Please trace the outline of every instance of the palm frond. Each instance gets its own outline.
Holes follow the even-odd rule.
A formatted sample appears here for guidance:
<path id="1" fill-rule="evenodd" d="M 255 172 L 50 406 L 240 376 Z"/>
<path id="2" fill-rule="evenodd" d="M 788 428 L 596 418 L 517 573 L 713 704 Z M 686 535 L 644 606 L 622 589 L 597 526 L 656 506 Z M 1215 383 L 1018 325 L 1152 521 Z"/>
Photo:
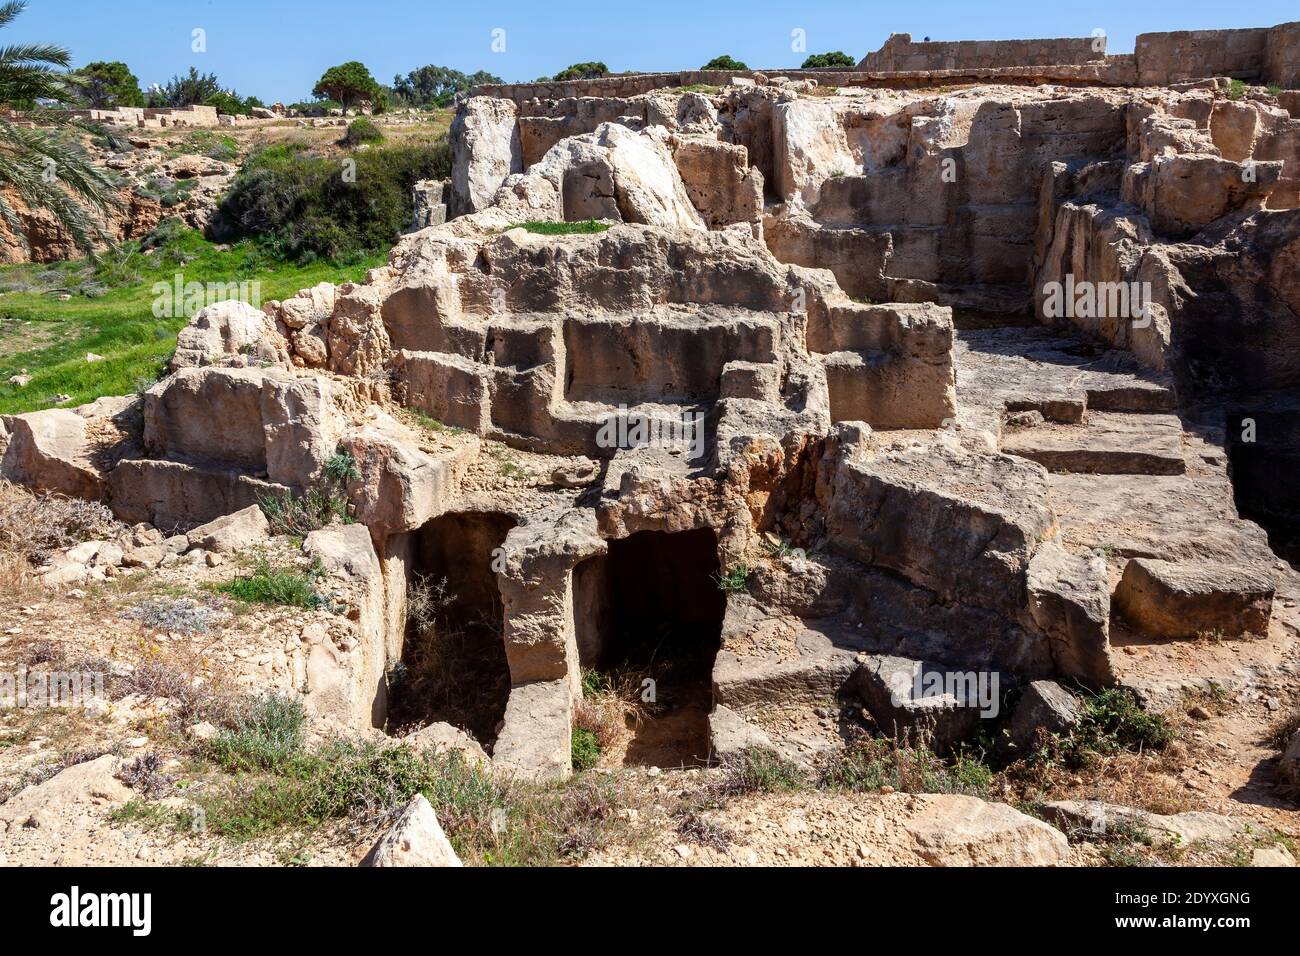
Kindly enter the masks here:
<path id="1" fill-rule="evenodd" d="M 0 5 L 0 27 L 6 26 L 22 13 L 26 8 L 26 0 L 11 0 Z"/>

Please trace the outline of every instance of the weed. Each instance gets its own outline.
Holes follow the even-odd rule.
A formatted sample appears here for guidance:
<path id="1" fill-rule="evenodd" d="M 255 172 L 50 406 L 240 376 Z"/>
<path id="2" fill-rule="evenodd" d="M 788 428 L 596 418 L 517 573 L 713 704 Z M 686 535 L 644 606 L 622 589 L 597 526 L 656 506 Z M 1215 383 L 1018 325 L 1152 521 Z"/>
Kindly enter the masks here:
<path id="1" fill-rule="evenodd" d="M 1230 80 L 1227 95 L 1229 100 L 1238 100 L 1243 96 L 1247 89 L 1247 85 L 1243 80 L 1234 78 Z"/>
<path id="2" fill-rule="evenodd" d="M 336 522 L 347 524 L 354 522 L 347 498 L 334 492 L 310 488 L 301 497 L 289 494 L 261 496 L 258 502 L 268 520 L 273 534 L 281 534 L 302 537 Z"/>
<path id="3" fill-rule="evenodd" d="M 322 572 L 318 565 L 306 572 L 274 566 L 266 559 L 259 559 L 252 575 L 238 578 L 219 586 L 217 590 L 243 602 L 296 607 L 306 609 L 316 609 L 324 605 L 325 601 L 316 589 L 316 583 Z"/>
<path id="4" fill-rule="evenodd" d="M 175 777 L 161 773 L 161 760 L 156 754 L 151 752 L 138 757 L 118 773 L 118 778 L 129 787 L 139 792 L 147 799 L 157 799 L 169 791 L 175 782 Z"/>
<path id="5" fill-rule="evenodd" d="M 269 692 L 245 702 L 228 726 L 206 744 L 207 755 L 222 768 L 231 772 L 281 769 L 302 751 L 305 714 L 300 699 Z"/>
<path id="6" fill-rule="evenodd" d="M 728 797 L 757 793 L 789 792 L 805 789 L 809 784 L 808 776 L 802 768 L 773 751 L 755 747 L 751 747 L 723 762 L 724 777 L 714 786 L 717 796 Z"/>
<path id="7" fill-rule="evenodd" d="M 601 749 L 595 733 L 591 730 L 580 727 L 574 727 L 571 732 L 572 766 L 575 771 L 582 771 L 594 768 L 599 761 Z"/>
<path id="8" fill-rule="evenodd" d="M 735 563 L 718 576 L 718 587 L 725 592 L 743 592 L 747 590 L 751 570 L 746 563 Z"/>
<path id="9" fill-rule="evenodd" d="M 355 458 L 349 453 L 340 448 L 332 457 L 328 459 L 324 467 L 324 474 L 328 480 L 341 485 L 360 479 L 361 475 Z"/>
<path id="10" fill-rule="evenodd" d="M 213 622 L 223 617 L 223 611 L 219 604 L 211 600 L 201 602 L 189 597 L 173 597 L 161 596 L 147 599 L 122 613 L 123 618 L 136 621 L 148 629 L 165 633 L 206 634 Z"/>

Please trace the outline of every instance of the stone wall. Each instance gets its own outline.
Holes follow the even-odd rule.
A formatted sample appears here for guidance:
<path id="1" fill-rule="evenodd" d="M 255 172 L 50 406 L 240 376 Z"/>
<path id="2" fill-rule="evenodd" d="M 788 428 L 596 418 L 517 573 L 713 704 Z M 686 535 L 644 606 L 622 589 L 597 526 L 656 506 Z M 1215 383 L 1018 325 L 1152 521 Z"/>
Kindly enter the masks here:
<path id="1" fill-rule="evenodd" d="M 1137 57 L 1139 82 L 1143 85 L 1159 85 L 1211 76 L 1226 76 L 1247 79 L 1260 79 L 1264 74 L 1266 46 L 1270 31 L 1266 28 L 1232 30 L 1184 31 L 1141 34 L 1136 38 L 1135 53 Z"/>
<path id="2" fill-rule="evenodd" d="M 969 41 L 913 42 L 909 34 L 893 34 L 880 49 L 865 56 L 855 70 L 695 70 L 614 75 L 585 80 L 515 84 L 491 84 L 475 87 L 471 94 L 508 99 L 520 104 L 533 99 L 561 99 L 571 97 L 629 97 L 659 89 L 696 85 L 725 86 L 747 81 L 762 85 L 774 78 L 814 79 L 824 85 L 901 87 L 939 83 L 981 82 L 1089 84 L 1122 86 L 1157 85 L 1216 76 L 1229 76 L 1287 87 L 1300 86 L 1300 22 L 1289 22 L 1269 28 L 1151 33 L 1139 35 L 1134 54 L 1106 55 L 1104 37 Z"/>
<path id="3" fill-rule="evenodd" d="M 1051 39 L 914 42 L 909 33 L 892 34 L 881 49 L 867 55 L 858 65 L 859 71 L 902 72 L 997 68 L 1002 67 L 1082 64 L 1105 59 L 1105 38 L 1055 38 Z"/>

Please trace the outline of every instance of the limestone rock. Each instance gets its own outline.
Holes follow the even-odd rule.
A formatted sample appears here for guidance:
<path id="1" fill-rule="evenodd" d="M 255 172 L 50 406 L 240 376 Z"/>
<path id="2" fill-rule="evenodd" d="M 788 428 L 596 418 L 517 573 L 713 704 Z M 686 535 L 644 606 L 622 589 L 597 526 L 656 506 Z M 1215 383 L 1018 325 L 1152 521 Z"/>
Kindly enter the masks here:
<path id="1" fill-rule="evenodd" d="M 1247 634 L 1261 636 L 1267 635 L 1274 594 L 1274 585 L 1270 574 L 1249 568 L 1206 562 L 1177 562 L 1135 557 L 1128 562 L 1114 596 L 1117 608 L 1136 626 L 1152 635 L 1168 638 L 1194 638 L 1199 635 L 1216 634 L 1233 638 Z"/>
<path id="2" fill-rule="evenodd" d="M 270 526 L 261 506 L 255 505 L 229 515 L 224 516 L 192 530 L 187 536 L 190 547 L 220 554 L 232 554 L 268 540 L 270 533 Z"/>
<path id="3" fill-rule="evenodd" d="M 12 416 L 8 418 L 9 441 L 0 464 L 0 476 L 42 492 L 55 492 L 90 500 L 100 500 L 105 494 L 104 476 L 91 460 L 92 449 L 87 431 L 87 420 L 73 411 L 64 409 L 52 409 L 44 411 Z"/>
<path id="4" fill-rule="evenodd" d="M 1064 835 L 1049 825 L 1001 803 L 990 803 L 975 797 L 960 795 L 929 795 L 915 798 L 920 810 L 903 825 L 915 842 L 918 853 L 934 866 L 1049 866 L 1065 863 L 1069 855 L 1069 845 Z"/>
<path id="5" fill-rule="evenodd" d="M 171 363 L 172 370 L 189 367 L 226 364 L 286 364 L 288 359 L 288 344 L 266 313 L 240 300 L 232 299 L 218 302 L 199 310 L 177 337 L 177 348 Z"/>
<path id="6" fill-rule="evenodd" d="M 1053 658 L 1060 673 L 1092 684 L 1105 685 L 1114 681 L 1109 645 L 1110 592 L 1105 563 L 1099 555 L 1077 556 L 1071 554 L 1055 541 L 1041 543 L 1029 562 L 1027 582 L 1030 615 L 1034 623 L 1050 639 Z"/>
<path id="7" fill-rule="evenodd" d="M 1039 730 L 1051 734 L 1065 735 L 1078 723 L 1080 716 L 1076 698 L 1054 681 L 1035 681 L 1030 683 L 1012 715 L 1009 730 L 1012 742 L 1023 751 L 1030 752 L 1037 746 Z"/>
<path id="8" fill-rule="evenodd" d="M 375 867 L 461 867 L 461 862 L 441 828 L 432 807 L 422 794 L 417 794 L 403 810 L 389 830 L 380 838 L 360 865 Z"/>
<path id="9" fill-rule="evenodd" d="M 95 759 L 66 768 L 45 782 L 27 787 L 0 806 L 0 824 L 12 828 L 23 825 L 35 813 L 50 815 L 81 811 L 95 807 L 113 806 L 124 803 L 133 797 L 132 791 L 116 778 L 121 761 L 110 753 Z"/>
<path id="10" fill-rule="evenodd" d="M 460 752 L 470 764 L 490 765 L 490 759 L 479 743 L 465 731 L 445 722 L 434 722 L 411 733 L 402 739 L 403 743 L 420 751 L 427 749 L 433 749 L 441 753 L 452 751 Z"/>
<path id="11" fill-rule="evenodd" d="M 966 684 L 952 692 L 945 690 L 930 693 L 930 680 L 948 672 L 941 665 L 888 655 L 871 655 L 860 659 L 858 668 L 850 680 L 850 686 L 859 694 L 882 732 L 928 745 L 937 752 L 944 752 L 974 733 L 982 712 L 976 687 Z"/>

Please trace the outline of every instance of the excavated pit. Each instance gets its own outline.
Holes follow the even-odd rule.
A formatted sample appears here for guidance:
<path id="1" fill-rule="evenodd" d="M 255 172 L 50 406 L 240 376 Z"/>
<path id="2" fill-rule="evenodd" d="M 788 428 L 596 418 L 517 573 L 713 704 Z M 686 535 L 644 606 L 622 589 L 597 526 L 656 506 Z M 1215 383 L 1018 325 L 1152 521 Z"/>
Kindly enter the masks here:
<path id="1" fill-rule="evenodd" d="M 493 564 L 493 552 L 501 547 L 515 520 L 507 515 L 471 512 L 444 514 L 413 533 L 412 559 L 408 582 L 408 617 L 400 665 L 390 672 L 390 729 L 412 728 L 443 720 L 468 731 L 488 749 L 494 742 L 507 705 L 511 683 L 503 636 L 503 608 Z"/>
<path id="2" fill-rule="evenodd" d="M 643 531 L 609 543 L 608 554 L 579 564 L 574 573 L 574 598 L 580 663 L 623 685 L 640 688 L 642 719 L 629 719 L 630 740 L 623 761 L 625 765 L 675 767 L 702 764 L 709 757 L 709 714 L 712 709 L 712 669 L 720 644 L 726 597 L 719 584 L 718 538 L 710 528 L 677 533 Z"/>

